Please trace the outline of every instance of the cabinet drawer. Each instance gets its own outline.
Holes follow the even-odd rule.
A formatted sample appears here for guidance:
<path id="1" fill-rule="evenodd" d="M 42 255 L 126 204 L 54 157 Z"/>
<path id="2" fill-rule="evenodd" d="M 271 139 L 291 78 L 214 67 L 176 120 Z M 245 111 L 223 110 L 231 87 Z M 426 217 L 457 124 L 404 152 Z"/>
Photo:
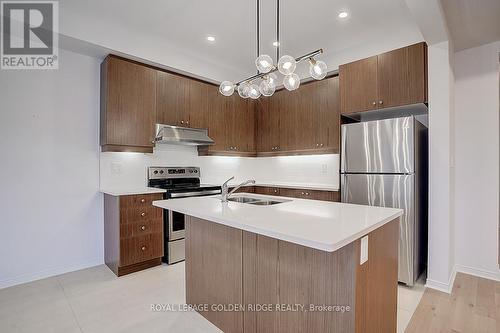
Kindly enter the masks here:
<path id="1" fill-rule="evenodd" d="M 155 220 L 150 220 L 142 222 L 128 223 L 120 225 L 120 237 L 121 239 L 140 236 L 157 233 L 163 234 L 163 219 L 157 219 Z"/>
<path id="2" fill-rule="evenodd" d="M 312 190 L 300 189 L 296 189 L 280 188 L 280 195 L 286 197 L 293 197 L 297 198 L 314 200 L 333 201 L 337 201 L 335 194 L 337 192 L 330 191 Z"/>
<path id="3" fill-rule="evenodd" d="M 151 221 L 162 220 L 163 214 L 163 209 L 158 208 L 153 206 L 148 207 L 130 208 L 124 208 L 120 209 L 120 220 L 121 224 L 131 223 L 135 223 Z"/>
<path id="4" fill-rule="evenodd" d="M 255 193 L 259 194 L 268 195 L 272 195 L 279 196 L 280 194 L 280 190 L 279 188 L 269 187 L 256 186 L 255 189 Z"/>
<path id="5" fill-rule="evenodd" d="M 163 233 L 155 233 L 142 236 L 139 236 L 125 239 L 121 239 L 120 246 L 120 266 L 125 266 L 148 260 L 164 256 L 163 255 Z"/>
<path id="6" fill-rule="evenodd" d="M 162 200 L 164 195 L 161 193 L 156 193 L 154 194 L 133 195 L 121 196 L 120 199 L 120 208 L 124 209 L 133 208 L 138 208 L 151 207 L 153 201 Z"/>

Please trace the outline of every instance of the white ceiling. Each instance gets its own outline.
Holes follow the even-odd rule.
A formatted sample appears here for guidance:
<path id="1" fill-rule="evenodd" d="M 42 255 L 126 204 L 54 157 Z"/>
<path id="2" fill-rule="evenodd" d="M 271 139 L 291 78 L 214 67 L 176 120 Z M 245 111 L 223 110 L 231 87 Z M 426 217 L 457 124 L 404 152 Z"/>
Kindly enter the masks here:
<path id="1" fill-rule="evenodd" d="M 500 0 L 441 0 L 447 23 L 454 45 L 456 51 L 458 51 L 496 41 L 500 40 Z"/>
<path id="2" fill-rule="evenodd" d="M 202 75 L 203 69 L 194 65 L 194 58 L 210 65 L 227 68 L 227 79 L 236 80 L 242 75 L 252 75 L 255 71 L 254 62 L 256 55 L 256 2 L 238 0 L 152 0 L 148 1 L 126 0 L 60 0 L 60 19 L 61 31 L 78 38 L 87 32 L 95 31 L 95 38 L 103 44 L 106 36 L 114 28 L 113 40 L 125 41 L 130 34 L 130 43 L 141 43 L 141 48 L 156 47 L 153 42 L 163 44 L 186 58 L 193 58 L 193 68 L 189 68 L 189 59 L 184 62 L 171 61 L 165 65 Z M 281 36 L 282 54 L 288 53 L 296 57 L 319 48 L 326 50 L 323 58 L 332 70 L 338 65 L 332 57 L 337 54 L 344 54 L 350 50 L 375 49 L 377 44 L 381 47 L 399 47 L 398 43 L 419 41 L 423 39 L 404 0 L 281 0 Z M 261 53 L 267 53 L 275 57 L 275 48 L 271 45 L 275 38 L 275 0 L 261 0 Z M 342 9 L 350 13 L 348 19 L 340 20 L 337 15 Z M 206 35 L 214 35 L 217 39 L 213 44 L 206 42 Z M 218 75 L 212 79 L 221 80 L 223 75 Z M 139 42 L 137 36 L 145 36 Z"/>

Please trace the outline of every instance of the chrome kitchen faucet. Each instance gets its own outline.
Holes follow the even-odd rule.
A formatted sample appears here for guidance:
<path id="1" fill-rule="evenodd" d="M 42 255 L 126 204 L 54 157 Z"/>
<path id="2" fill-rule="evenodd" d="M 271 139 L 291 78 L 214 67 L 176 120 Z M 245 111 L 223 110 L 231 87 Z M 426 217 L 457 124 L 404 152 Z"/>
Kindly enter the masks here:
<path id="1" fill-rule="evenodd" d="M 248 180 L 236 186 L 232 191 L 228 193 L 228 183 L 236 177 L 233 176 L 227 180 L 222 184 L 222 188 L 221 201 L 223 202 L 227 202 L 229 197 L 236 191 L 241 187 L 250 184 L 254 184 L 257 182 L 254 180 Z"/>

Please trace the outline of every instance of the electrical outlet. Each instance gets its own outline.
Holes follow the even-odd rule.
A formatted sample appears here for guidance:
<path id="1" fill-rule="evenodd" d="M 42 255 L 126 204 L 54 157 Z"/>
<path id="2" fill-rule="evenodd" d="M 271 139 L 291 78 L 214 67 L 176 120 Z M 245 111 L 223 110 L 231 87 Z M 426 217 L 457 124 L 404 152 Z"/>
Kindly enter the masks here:
<path id="1" fill-rule="evenodd" d="M 122 164 L 117 162 L 112 162 L 111 165 L 111 174 L 116 175 L 121 175 L 123 171 L 122 166 Z"/>
<path id="2" fill-rule="evenodd" d="M 327 174 L 328 170 L 328 165 L 326 164 L 322 164 L 321 167 L 321 173 L 323 174 Z"/>
<path id="3" fill-rule="evenodd" d="M 368 262 L 368 236 L 369 235 L 365 236 L 361 239 L 360 252 L 360 265 L 364 264 L 367 260 Z"/>

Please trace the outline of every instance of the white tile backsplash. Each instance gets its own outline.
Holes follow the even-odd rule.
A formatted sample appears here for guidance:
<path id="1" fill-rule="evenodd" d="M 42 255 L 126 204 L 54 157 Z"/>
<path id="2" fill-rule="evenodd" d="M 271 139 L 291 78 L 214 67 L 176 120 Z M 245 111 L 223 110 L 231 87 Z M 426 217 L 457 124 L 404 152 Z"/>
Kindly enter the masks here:
<path id="1" fill-rule="evenodd" d="M 147 167 L 152 166 L 196 166 L 201 168 L 201 182 L 220 184 L 231 176 L 235 176 L 235 183 L 251 178 L 255 179 L 261 183 L 279 183 L 284 184 L 288 183 L 310 185 L 325 185 L 339 188 L 339 155 L 334 154 L 322 155 L 270 157 L 249 158 L 243 157 L 209 156 L 198 156 L 196 148 L 188 146 L 166 145 L 161 144 L 156 147 L 153 154 L 131 153 L 100 153 L 100 188 L 138 188 L 147 184 Z"/>

